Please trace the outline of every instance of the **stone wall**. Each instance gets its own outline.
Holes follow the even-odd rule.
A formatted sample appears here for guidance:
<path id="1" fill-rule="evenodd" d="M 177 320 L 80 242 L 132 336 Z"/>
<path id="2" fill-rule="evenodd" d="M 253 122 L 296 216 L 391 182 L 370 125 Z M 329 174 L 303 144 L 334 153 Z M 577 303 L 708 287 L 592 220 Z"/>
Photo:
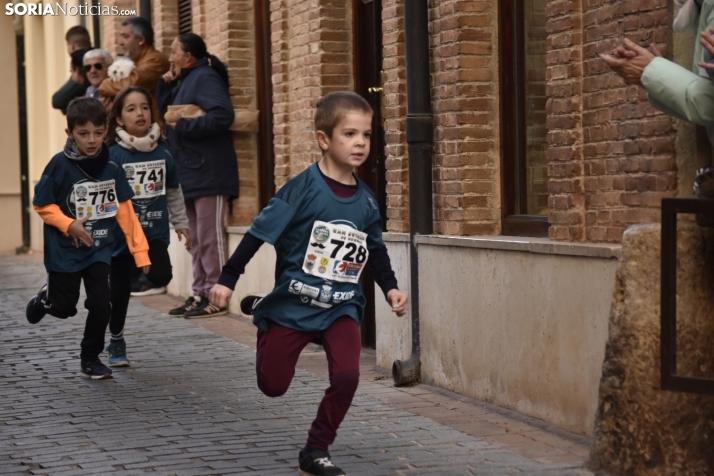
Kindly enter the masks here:
<path id="1" fill-rule="evenodd" d="M 590 462 L 592 468 L 618 474 L 670 475 L 675 474 L 712 474 L 714 470 L 714 453 L 711 448 L 714 437 L 714 396 L 665 391 L 660 388 L 660 225 L 640 225 L 628 229 L 623 236 L 623 252 L 618 271 L 609 325 L 609 335 L 599 394 L 599 405 L 595 426 L 595 439 Z M 678 257 L 677 272 L 678 338 L 677 343 L 678 375 L 714 378 L 714 353 L 711 345 L 714 340 L 714 234 L 689 223 L 680 223 L 677 249 Z"/>

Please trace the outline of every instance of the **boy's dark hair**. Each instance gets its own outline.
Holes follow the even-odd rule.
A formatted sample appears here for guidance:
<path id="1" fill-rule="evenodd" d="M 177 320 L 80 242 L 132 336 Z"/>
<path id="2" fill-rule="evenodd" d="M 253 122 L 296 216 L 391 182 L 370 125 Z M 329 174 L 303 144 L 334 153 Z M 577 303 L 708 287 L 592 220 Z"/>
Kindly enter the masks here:
<path id="1" fill-rule="evenodd" d="M 334 129 L 347 113 L 357 111 L 373 114 L 373 110 L 367 101 L 356 93 L 349 91 L 338 91 L 326 95 L 317 103 L 315 115 L 314 119 L 316 131 L 321 131 L 331 138 Z"/>
<path id="2" fill-rule="evenodd" d="M 116 144 L 116 127 L 118 126 L 117 117 L 121 117 L 121 112 L 124 106 L 125 99 L 130 93 L 135 92 L 143 94 L 146 98 L 149 106 L 150 123 L 154 123 L 153 112 L 154 109 L 152 96 L 149 91 L 144 88 L 137 86 L 126 86 L 116 96 L 113 102 L 111 110 L 108 116 L 108 133 L 105 142 L 110 146 Z"/>
<path id="3" fill-rule="evenodd" d="M 218 58 L 207 51 L 207 47 L 204 41 L 199 35 L 192 33 L 182 33 L 177 38 L 182 47 L 182 49 L 185 53 L 189 53 L 197 60 L 208 58 L 209 64 L 219 75 L 228 88 L 229 86 L 229 76 L 226 66 Z"/>
<path id="4" fill-rule="evenodd" d="M 75 126 L 80 126 L 91 122 L 94 126 L 105 126 L 107 122 L 107 113 L 105 108 L 99 99 L 88 97 L 80 97 L 72 100 L 67 107 L 67 125 L 69 130 L 73 131 Z"/>
<path id="5" fill-rule="evenodd" d="M 71 27 L 66 33 L 65 37 L 66 43 L 75 43 L 78 47 L 83 48 L 89 48 L 91 44 L 90 36 L 88 30 L 84 27 L 80 25 Z"/>
<path id="6" fill-rule="evenodd" d="M 124 26 L 129 25 L 131 28 L 135 36 L 143 37 L 147 46 L 152 46 L 154 43 L 154 32 L 151 23 L 146 19 L 142 17 L 131 17 L 121 22 L 121 25 Z"/>

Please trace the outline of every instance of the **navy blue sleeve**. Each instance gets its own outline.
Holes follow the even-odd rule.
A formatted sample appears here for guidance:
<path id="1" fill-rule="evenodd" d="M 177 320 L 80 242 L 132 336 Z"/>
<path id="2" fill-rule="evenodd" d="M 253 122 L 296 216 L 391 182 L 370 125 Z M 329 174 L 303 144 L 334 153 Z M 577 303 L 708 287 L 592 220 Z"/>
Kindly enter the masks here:
<path id="1" fill-rule="evenodd" d="M 179 181 L 174 160 L 167 147 L 164 151 L 166 155 L 165 160 L 167 177 L 166 182 L 166 188 L 179 188 Z"/>
<path id="2" fill-rule="evenodd" d="M 235 286 L 239 278 L 245 271 L 245 267 L 262 245 L 264 241 L 247 232 L 230 258 L 223 267 L 218 283 L 231 289 L 235 289 Z"/>
<path id="3" fill-rule="evenodd" d="M 225 84 L 218 74 L 202 74 L 200 86 L 195 95 L 195 103 L 207 114 L 197 118 L 189 120 L 182 118 L 177 121 L 175 130 L 178 134 L 187 138 L 197 139 L 214 136 L 227 131 L 234 121 L 235 113 Z"/>
<path id="4" fill-rule="evenodd" d="M 32 203 L 37 206 L 41 207 L 52 204 L 57 204 L 56 194 L 57 183 L 55 176 L 59 173 L 56 161 L 55 160 L 51 160 L 44 170 L 40 179 L 35 186 L 35 192 Z"/>
<path id="5" fill-rule="evenodd" d="M 398 289 L 398 285 L 397 280 L 391 266 L 391 263 L 386 246 L 383 245 L 370 251 L 368 261 L 368 265 L 375 281 L 380 287 L 386 297 L 387 293 L 393 289 Z"/>

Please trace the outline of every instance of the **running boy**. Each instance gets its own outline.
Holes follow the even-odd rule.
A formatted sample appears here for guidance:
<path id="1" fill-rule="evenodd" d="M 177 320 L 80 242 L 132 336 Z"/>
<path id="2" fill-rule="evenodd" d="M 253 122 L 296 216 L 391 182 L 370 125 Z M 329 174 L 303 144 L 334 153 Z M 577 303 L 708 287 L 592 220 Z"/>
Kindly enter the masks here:
<path id="1" fill-rule="evenodd" d="M 81 347 L 81 375 L 86 378 L 99 379 L 111 377 L 112 371 L 98 359 L 104 348 L 104 336 L 111 312 L 109 278 L 113 239 L 112 231 L 115 221 L 120 224 L 137 265 L 149 272 L 148 244 L 130 203 L 133 194 L 122 168 L 109 158 L 109 149 L 103 141 L 107 130 L 107 113 L 99 99 L 84 97 L 72 100 L 67 109 L 68 138 L 64 150 L 51 159 L 35 188 L 33 206 L 44 221 L 44 262 L 48 275 L 47 282 L 29 302 L 26 309 L 26 318 L 32 324 L 36 324 L 47 314 L 64 319 L 76 315 L 80 291 L 80 284 L 83 279 L 87 296 L 85 307 L 88 311 Z"/>
<path id="2" fill-rule="evenodd" d="M 308 434 L 307 444 L 299 455 L 300 475 L 339 476 L 345 473 L 331 462 L 328 450 L 355 394 L 359 379 L 360 325 L 365 303 L 358 279 L 367 263 L 394 311 L 399 317 L 406 313 L 407 295 L 399 290 L 382 237 L 382 225 L 375 195 L 352 171 L 365 161 L 369 154 L 372 117 L 371 107 L 362 97 L 350 92 L 330 93 L 317 103 L 315 117 L 316 136 L 323 158 L 286 183 L 256 219 L 223 270 L 218 283 L 210 292 L 209 301 L 216 306 L 225 307 L 245 266 L 264 241 L 273 244 L 277 253 L 276 286 L 254 309 L 254 324 L 258 327 L 256 365 L 258 387 L 269 397 L 282 396 L 289 388 L 300 352 L 310 341 L 319 338 L 324 347 L 329 367 L 330 382 Z"/>
<path id="3" fill-rule="evenodd" d="M 153 100 L 148 90 L 137 86 L 127 86 L 120 91 L 114 99 L 109 119 L 109 134 L 107 142 L 110 146 L 110 158 L 122 167 L 135 193 L 132 202 L 149 245 L 149 257 L 152 263 L 150 273 L 144 274 L 138 269 L 118 226 L 113 226 L 117 234 L 112 253 L 110 286 L 112 309 L 109 323 L 110 341 L 107 350 L 109 367 L 128 366 L 124 329 L 130 295 L 145 296 L 165 292 L 165 286 L 172 280 L 172 267 L 168 251 L 170 240 L 169 218 L 174 226 L 179 240 L 185 239 L 186 248 L 190 249 L 192 244 L 183 196 L 179 185 L 175 164 L 167 146 L 161 142 L 161 134 L 158 124 L 152 120 Z M 137 294 L 132 292 L 132 278 L 139 275 Z"/>

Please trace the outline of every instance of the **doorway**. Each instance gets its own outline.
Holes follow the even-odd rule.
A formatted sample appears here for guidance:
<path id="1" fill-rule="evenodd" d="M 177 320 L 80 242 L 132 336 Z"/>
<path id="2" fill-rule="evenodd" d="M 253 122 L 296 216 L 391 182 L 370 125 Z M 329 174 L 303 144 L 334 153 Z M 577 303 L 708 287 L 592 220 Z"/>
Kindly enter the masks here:
<path id="1" fill-rule="evenodd" d="M 355 91 L 368 101 L 374 112 L 370 153 L 367 159 L 357 172 L 359 177 L 373 190 L 376 195 L 384 229 L 386 222 L 386 173 L 384 148 L 385 142 L 383 124 L 382 38 L 382 0 L 353 0 L 353 50 L 354 54 L 353 65 Z M 367 303 L 361 328 L 362 346 L 372 348 L 376 348 L 375 295 L 375 283 L 369 269 L 364 269 L 362 276 L 362 287 Z"/>

